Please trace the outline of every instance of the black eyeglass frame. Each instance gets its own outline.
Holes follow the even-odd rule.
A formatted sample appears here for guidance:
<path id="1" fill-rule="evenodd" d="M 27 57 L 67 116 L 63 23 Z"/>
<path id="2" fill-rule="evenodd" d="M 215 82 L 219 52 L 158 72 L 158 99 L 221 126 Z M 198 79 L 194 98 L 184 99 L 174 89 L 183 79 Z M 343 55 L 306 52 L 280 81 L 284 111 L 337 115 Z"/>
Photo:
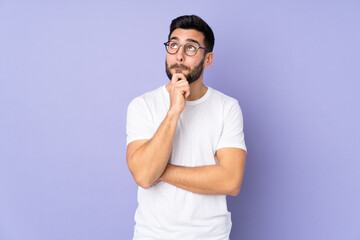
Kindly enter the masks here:
<path id="1" fill-rule="evenodd" d="M 208 49 L 200 46 L 196 43 L 194 41 L 194 45 L 197 45 L 195 53 L 192 55 L 188 55 L 185 49 L 185 45 L 190 44 L 192 43 L 190 43 L 180 44 L 173 41 L 170 41 L 163 43 L 167 52 L 172 55 L 177 53 L 182 45 L 184 53 L 188 56 L 195 56 L 197 53 L 199 49 L 203 49 L 209 52 L 210 52 L 212 51 Z M 170 42 L 176 43 L 178 46 L 177 50 L 173 53 L 170 53 L 168 50 L 168 49 Z"/>

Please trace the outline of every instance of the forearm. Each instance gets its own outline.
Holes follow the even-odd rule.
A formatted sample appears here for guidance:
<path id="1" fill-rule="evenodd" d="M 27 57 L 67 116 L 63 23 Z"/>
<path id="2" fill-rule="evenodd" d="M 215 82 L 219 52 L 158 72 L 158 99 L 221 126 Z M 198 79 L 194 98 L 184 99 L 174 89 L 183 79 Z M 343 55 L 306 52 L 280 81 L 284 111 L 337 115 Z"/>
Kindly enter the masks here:
<path id="1" fill-rule="evenodd" d="M 176 166 L 169 164 L 163 174 L 160 178 L 160 180 L 164 181 L 183 189 L 189 191 L 196 193 L 202 194 L 221 195 L 231 195 L 235 196 L 239 193 L 241 184 L 242 177 L 237 174 L 235 175 L 227 170 L 226 168 L 221 165 L 212 165 L 197 167 L 186 167 Z"/>
<path id="2" fill-rule="evenodd" d="M 169 111 L 165 118 L 152 138 L 143 144 L 134 151 L 128 158 L 128 164 L 129 168 L 133 175 L 136 182 L 141 186 L 145 188 L 149 187 L 161 176 L 165 169 L 169 160 L 173 140 L 175 133 L 178 117 L 178 115 L 173 113 L 174 112 Z"/>

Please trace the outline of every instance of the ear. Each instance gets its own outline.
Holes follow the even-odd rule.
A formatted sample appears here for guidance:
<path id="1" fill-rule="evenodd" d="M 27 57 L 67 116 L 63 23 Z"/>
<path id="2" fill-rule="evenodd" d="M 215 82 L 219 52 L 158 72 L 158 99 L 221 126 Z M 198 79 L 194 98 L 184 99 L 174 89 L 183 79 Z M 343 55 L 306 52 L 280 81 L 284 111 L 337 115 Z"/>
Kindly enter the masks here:
<path id="1" fill-rule="evenodd" d="M 206 67 L 210 67 L 211 63 L 212 65 L 213 59 L 213 52 L 208 52 L 205 57 L 204 66 L 204 67 L 208 68 Z"/>

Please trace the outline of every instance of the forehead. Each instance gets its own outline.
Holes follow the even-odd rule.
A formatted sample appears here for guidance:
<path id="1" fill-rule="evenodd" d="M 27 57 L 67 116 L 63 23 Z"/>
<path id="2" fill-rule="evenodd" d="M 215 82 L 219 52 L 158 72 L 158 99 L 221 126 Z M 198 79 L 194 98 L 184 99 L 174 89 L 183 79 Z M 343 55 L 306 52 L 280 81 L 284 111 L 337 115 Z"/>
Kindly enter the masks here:
<path id="1" fill-rule="evenodd" d="M 174 39 L 179 41 L 182 42 L 186 42 L 195 41 L 201 44 L 202 45 L 204 44 L 204 40 L 205 38 L 203 33 L 199 31 L 192 29 L 187 29 L 177 28 L 171 33 L 170 38 L 170 40 Z"/>

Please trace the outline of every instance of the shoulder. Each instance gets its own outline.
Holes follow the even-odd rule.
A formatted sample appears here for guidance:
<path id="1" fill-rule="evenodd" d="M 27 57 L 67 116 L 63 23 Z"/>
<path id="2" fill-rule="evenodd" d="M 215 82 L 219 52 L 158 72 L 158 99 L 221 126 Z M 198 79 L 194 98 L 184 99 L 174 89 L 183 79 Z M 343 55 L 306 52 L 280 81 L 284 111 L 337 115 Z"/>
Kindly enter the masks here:
<path id="1" fill-rule="evenodd" d="M 220 104 L 222 107 L 226 109 L 231 108 L 237 106 L 239 106 L 238 100 L 219 91 L 210 87 L 208 88 L 211 90 L 212 100 L 216 102 L 216 104 Z"/>
<path id="2" fill-rule="evenodd" d="M 164 89 L 166 92 L 165 87 L 165 85 L 162 86 L 156 89 L 145 93 L 135 98 L 129 103 L 129 107 L 145 106 L 154 102 L 159 101 L 159 99 L 163 98 L 165 94 Z"/>

